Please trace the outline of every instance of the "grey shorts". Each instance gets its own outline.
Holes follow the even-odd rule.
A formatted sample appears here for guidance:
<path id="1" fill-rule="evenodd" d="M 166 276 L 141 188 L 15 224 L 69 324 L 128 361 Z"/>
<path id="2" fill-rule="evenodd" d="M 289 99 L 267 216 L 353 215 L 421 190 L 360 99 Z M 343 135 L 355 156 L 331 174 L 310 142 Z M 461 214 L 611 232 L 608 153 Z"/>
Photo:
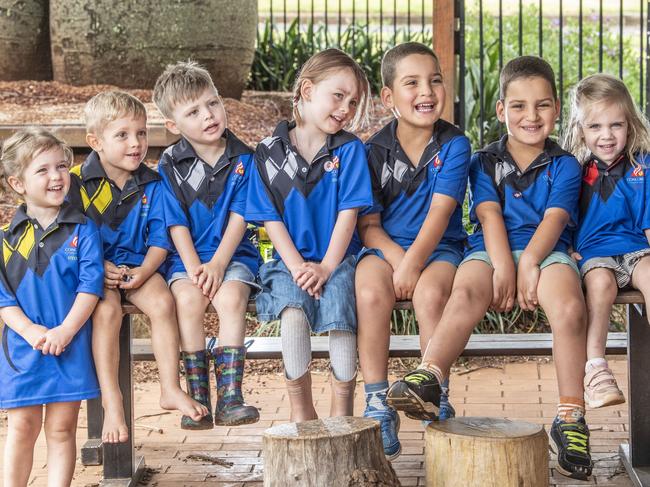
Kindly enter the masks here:
<path id="1" fill-rule="evenodd" d="M 641 258 L 650 254 L 650 248 L 619 255 L 608 257 L 596 257 L 589 259 L 583 263 L 580 270 L 582 279 L 590 271 L 597 268 L 605 268 L 613 271 L 619 288 L 624 288 L 631 283 L 633 271 Z"/>
<path id="2" fill-rule="evenodd" d="M 223 283 L 230 281 L 238 281 L 247 284 L 251 287 L 251 297 L 261 290 L 261 286 L 256 281 L 255 277 L 249 268 L 243 263 L 236 261 L 231 261 L 224 274 Z M 183 279 L 189 279 L 187 272 L 182 271 L 180 272 L 174 272 L 167 281 L 168 286 L 171 286 L 176 281 Z"/>
<path id="3" fill-rule="evenodd" d="M 565 264 L 572 268 L 579 276 L 580 272 L 576 263 L 567 253 L 556 251 L 552 251 L 540 264 L 540 270 L 552 264 Z M 491 261 L 488 255 L 487 251 L 478 251 L 467 255 L 461 263 L 461 265 L 466 262 L 473 260 L 479 260 L 485 262 L 492 267 Z M 515 265 L 518 265 L 519 260 L 524 251 L 521 250 L 512 251 L 512 255 Z"/>

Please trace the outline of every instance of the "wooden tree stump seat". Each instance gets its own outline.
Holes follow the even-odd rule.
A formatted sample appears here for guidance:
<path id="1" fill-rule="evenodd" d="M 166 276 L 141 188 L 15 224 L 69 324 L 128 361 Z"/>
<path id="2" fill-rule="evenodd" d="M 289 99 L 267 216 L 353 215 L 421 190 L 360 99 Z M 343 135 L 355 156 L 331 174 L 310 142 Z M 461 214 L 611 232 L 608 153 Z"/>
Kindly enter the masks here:
<path id="1" fill-rule="evenodd" d="M 542 426 L 529 423 L 498 418 L 476 417 L 463 417 L 432 423 L 425 431 L 425 457 L 426 483 L 428 487 L 457 485 L 467 487 L 545 487 L 549 486 L 548 453 L 548 437 Z"/>
<path id="2" fill-rule="evenodd" d="M 394 471 L 385 457 L 378 422 L 358 417 L 336 417 L 296 423 L 283 424 L 267 429 L 263 435 L 264 487 L 372 487 L 394 487 L 400 484 Z"/>

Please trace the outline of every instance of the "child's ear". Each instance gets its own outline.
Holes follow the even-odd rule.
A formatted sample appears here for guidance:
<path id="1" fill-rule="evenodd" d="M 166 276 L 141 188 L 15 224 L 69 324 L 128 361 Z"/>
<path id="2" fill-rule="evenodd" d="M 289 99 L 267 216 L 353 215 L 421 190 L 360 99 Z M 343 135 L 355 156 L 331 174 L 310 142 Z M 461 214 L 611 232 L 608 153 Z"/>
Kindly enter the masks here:
<path id="1" fill-rule="evenodd" d="M 496 114 L 498 119 L 500 123 L 505 123 L 505 106 L 503 100 L 499 99 L 496 103 Z"/>
<path id="2" fill-rule="evenodd" d="M 381 89 L 380 94 L 381 101 L 385 108 L 390 109 L 394 108 L 394 103 L 392 97 L 392 91 L 389 87 L 385 86 L 384 85 Z"/>
<path id="3" fill-rule="evenodd" d="M 306 101 L 310 101 L 314 86 L 313 82 L 307 79 L 304 79 L 300 87 L 300 95 L 301 99 Z"/>
<path id="4" fill-rule="evenodd" d="M 99 138 L 96 134 L 92 133 L 87 133 L 85 138 L 86 142 L 91 148 L 92 149 L 97 152 L 101 151 L 102 147 L 101 142 Z"/>
<path id="5" fill-rule="evenodd" d="M 175 135 L 181 135 L 181 133 L 176 124 L 173 120 L 167 119 L 165 119 L 164 124 L 165 128 L 170 132 Z"/>
<path id="6" fill-rule="evenodd" d="M 20 178 L 12 175 L 7 177 L 6 180 L 9 186 L 17 193 L 21 195 L 25 194 L 25 190 L 23 182 Z"/>
<path id="7" fill-rule="evenodd" d="M 561 106 L 559 98 L 558 100 L 557 98 L 555 102 L 556 116 L 556 120 L 559 119 L 559 118 L 561 114 Z"/>

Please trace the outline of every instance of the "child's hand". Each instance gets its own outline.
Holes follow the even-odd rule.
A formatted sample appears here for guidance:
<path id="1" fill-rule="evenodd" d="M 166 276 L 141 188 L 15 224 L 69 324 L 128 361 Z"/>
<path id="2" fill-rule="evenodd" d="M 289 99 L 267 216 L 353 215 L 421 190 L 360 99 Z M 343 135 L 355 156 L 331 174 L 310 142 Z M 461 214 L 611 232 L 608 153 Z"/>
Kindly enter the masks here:
<path id="1" fill-rule="evenodd" d="M 105 275 L 104 280 L 104 284 L 107 288 L 112 289 L 117 289 L 122 282 L 123 277 L 128 270 L 124 268 L 120 268 L 111 262 L 106 260 L 104 262 L 104 271 Z"/>
<path id="2" fill-rule="evenodd" d="M 493 299 L 490 307 L 493 311 L 500 312 L 506 312 L 511 310 L 514 305 L 517 286 L 516 274 L 513 262 L 503 266 L 495 267 L 493 274 Z"/>
<path id="3" fill-rule="evenodd" d="M 576 262 L 581 260 L 584 258 L 578 252 L 574 251 L 569 255 L 576 261 Z"/>
<path id="4" fill-rule="evenodd" d="M 34 350 L 40 350 L 42 346 L 45 341 L 45 334 L 49 331 L 47 327 L 37 324 L 32 324 L 26 328 L 22 334 L 22 338 L 26 340 Z"/>
<path id="5" fill-rule="evenodd" d="M 118 287 L 122 289 L 137 289 L 141 287 L 144 283 L 150 277 L 142 266 L 129 269 L 118 269 L 125 272 L 124 275 L 120 281 Z M 124 280 L 124 276 L 128 276 L 128 279 Z"/>
<path id="6" fill-rule="evenodd" d="M 71 342 L 75 334 L 71 329 L 64 325 L 60 325 L 47 331 L 45 335 L 45 340 L 42 346 L 42 353 L 45 355 L 49 354 L 58 356 L 65 351 L 65 347 Z"/>
<path id="7" fill-rule="evenodd" d="M 393 284 L 396 298 L 398 301 L 403 300 L 408 300 L 412 299 L 413 293 L 421 274 L 421 269 L 415 265 L 406 257 L 401 260 L 401 261 L 393 274 Z"/>
<path id="8" fill-rule="evenodd" d="M 205 296 L 212 300 L 214 296 L 222 284 L 226 268 L 218 263 L 210 261 L 197 267 L 194 273 L 193 281 L 202 291 Z"/>
<path id="9" fill-rule="evenodd" d="M 297 285 L 314 297 L 319 299 L 324 286 L 329 279 L 332 271 L 321 263 L 309 262 L 305 262 L 302 266 L 305 271 L 296 281 Z"/>
<path id="10" fill-rule="evenodd" d="M 540 275 L 540 268 L 538 264 L 528 258 L 525 252 L 520 257 L 517 274 L 517 298 L 519 305 L 523 310 L 534 311 L 538 304 L 537 287 Z"/>

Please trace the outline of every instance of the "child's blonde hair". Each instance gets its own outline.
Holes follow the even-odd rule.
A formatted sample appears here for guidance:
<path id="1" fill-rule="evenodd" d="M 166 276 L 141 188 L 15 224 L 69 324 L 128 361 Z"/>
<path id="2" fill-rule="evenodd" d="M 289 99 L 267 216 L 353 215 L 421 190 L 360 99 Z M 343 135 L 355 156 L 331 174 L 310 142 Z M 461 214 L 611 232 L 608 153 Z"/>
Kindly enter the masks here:
<path id="1" fill-rule="evenodd" d="M 6 179 L 11 176 L 18 177 L 22 177 L 23 172 L 30 162 L 40 154 L 59 147 L 62 151 L 66 162 L 70 165 L 73 160 L 73 153 L 70 147 L 50 132 L 41 128 L 28 128 L 16 132 L 3 142 L 0 157 L 0 191 L 4 193 L 11 189 Z"/>
<path id="2" fill-rule="evenodd" d="M 331 48 L 320 52 L 309 58 L 302 67 L 294 83 L 293 92 L 293 117 L 299 125 L 302 121 L 300 110 L 302 85 L 306 81 L 316 84 L 325 79 L 334 72 L 344 69 L 350 69 L 357 80 L 359 91 L 359 99 L 355 115 L 350 126 L 351 130 L 359 129 L 367 123 L 370 101 L 370 89 L 368 80 L 363 70 L 349 55 L 338 49 Z"/>
<path id="3" fill-rule="evenodd" d="M 602 102 L 615 103 L 625 112 L 628 127 L 627 142 L 624 150 L 629 160 L 633 163 L 638 163 L 634 155 L 650 153 L 650 127 L 647 119 L 634 102 L 625 84 L 619 79 L 612 75 L 600 73 L 588 76 L 581 80 L 572 90 L 570 98 L 570 112 L 563 131 L 563 144 L 564 148 L 574 154 L 581 164 L 587 162 L 590 152 L 585 143 L 582 130 L 582 126 L 593 104 Z"/>
<path id="4" fill-rule="evenodd" d="M 218 93 L 209 72 L 203 67 L 196 62 L 190 60 L 185 62 L 179 62 L 175 64 L 167 66 L 165 70 L 157 79 L 153 90 L 153 100 L 159 110 L 166 119 L 172 119 L 173 111 L 174 107 L 178 104 L 197 99 L 206 89 L 212 89 Z"/>
<path id="5" fill-rule="evenodd" d="M 100 134 L 110 122 L 124 117 L 131 116 L 135 118 L 146 117 L 146 109 L 143 103 L 136 97 L 125 92 L 119 91 L 106 91 L 96 95 L 87 102 L 84 109 L 84 116 L 87 133 Z"/>

